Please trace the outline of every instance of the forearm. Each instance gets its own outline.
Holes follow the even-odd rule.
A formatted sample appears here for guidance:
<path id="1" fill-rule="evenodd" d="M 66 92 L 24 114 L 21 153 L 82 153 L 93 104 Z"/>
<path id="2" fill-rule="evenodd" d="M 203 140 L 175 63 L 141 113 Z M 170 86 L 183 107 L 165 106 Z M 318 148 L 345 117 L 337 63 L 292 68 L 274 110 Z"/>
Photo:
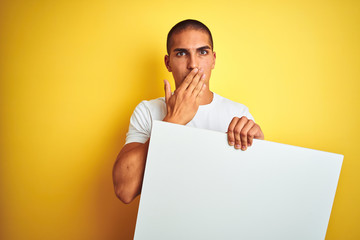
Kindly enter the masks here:
<path id="1" fill-rule="evenodd" d="M 142 184 L 146 161 L 147 154 L 149 143 L 149 139 L 145 144 L 137 143 L 132 143 L 125 145 L 119 154 L 115 163 L 113 170 L 113 177 L 115 192 L 119 199 L 125 203 L 129 203 L 137 196 L 141 193 Z"/>

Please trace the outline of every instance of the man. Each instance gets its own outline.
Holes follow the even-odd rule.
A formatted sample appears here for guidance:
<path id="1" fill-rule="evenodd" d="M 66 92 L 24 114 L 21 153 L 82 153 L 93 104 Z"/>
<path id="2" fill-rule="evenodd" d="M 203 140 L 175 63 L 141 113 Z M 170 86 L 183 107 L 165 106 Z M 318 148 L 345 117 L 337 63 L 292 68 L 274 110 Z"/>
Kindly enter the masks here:
<path id="1" fill-rule="evenodd" d="M 151 129 L 153 120 L 158 120 L 200 128 L 227 132 L 229 145 L 239 149 L 245 150 L 252 145 L 253 138 L 264 139 L 264 135 L 245 106 L 222 97 L 210 91 L 209 84 L 211 72 L 215 65 L 216 54 L 213 50 L 213 42 L 211 33 L 205 25 L 195 20 L 185 20 L 175 25 L 169 32 L 167 40 L 167 49 L 168 55 L 165 56 L 165 64 L 168 71 L 173 73 L 176 89 L 172 95 L 169 82 L 165 79 L 165 98 L 159 98 L 154 100 L 141 102 L 136 108 L 130 120 L 129 130 L 127 134 L 126 143 L 120 152 L 114 165 L 113 176 L 115 192 L 119 199 L 125 203 L 130 203 L 141 191 Z"/>

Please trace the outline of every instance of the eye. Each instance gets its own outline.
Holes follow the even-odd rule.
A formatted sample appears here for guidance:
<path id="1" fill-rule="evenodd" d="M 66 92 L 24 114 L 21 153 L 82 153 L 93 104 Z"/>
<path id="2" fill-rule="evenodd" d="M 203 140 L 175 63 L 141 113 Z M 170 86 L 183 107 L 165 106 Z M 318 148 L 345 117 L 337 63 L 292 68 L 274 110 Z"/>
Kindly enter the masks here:
<path id="1" fill-rule="evenodd" d="M 200 53 L 201 55 L 205 55 L 209 53 L 208 52 L 207 50 L 201 50 Z"/>
<path id="2" fill-rule="evenodd" d="M 187 53 L 183 52 L 179 51 L 181 52 L 177 52 L 176 55 L 177 56 L 183 56 Z"/>

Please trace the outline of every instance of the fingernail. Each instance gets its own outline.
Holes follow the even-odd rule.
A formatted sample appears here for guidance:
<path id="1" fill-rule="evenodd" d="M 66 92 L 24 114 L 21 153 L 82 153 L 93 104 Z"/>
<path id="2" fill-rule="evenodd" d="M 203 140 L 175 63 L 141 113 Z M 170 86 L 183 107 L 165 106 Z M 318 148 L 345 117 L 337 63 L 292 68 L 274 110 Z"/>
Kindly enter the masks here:
<path id="1" fill-rule="evenodd" d="M 236 149 L 240 149 L 242 147 L 238 144 L 236 145 L 235 146 Z"/>
<path id="2" fill-rule="evenodd" d="M 232 146 L 234 145 L 234 142 L 229 142 L 229 145 Z"/>
<path id="3" fill-rule="evenodd" d="M 205 79 L 205 74 L 203 74 L 202 77 L 202 79 Z"/>
<path id="4" fill-rule="evenodd" d="M 194 68 L 194 70 L 196 73 L 199 69 L 198 68 Z"/>
<path id="5" fill-rule="evenodd" d="M 242 150 L 246 150 L 246 146 L 244 144 L 242 147 Z"/>
<path id="6" fill-rule="evenodd" d="M 246 144 L 248 145 L 248 147 L 252 146 L 249 144 L 251 143 Z"/>

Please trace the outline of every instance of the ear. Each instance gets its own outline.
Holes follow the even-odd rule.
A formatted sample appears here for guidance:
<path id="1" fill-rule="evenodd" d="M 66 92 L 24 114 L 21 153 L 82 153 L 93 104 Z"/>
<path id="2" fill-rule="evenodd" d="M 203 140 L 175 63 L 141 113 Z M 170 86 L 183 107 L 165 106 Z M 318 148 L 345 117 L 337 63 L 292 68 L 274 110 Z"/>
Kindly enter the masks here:
<path id="1" fill-rule="evenodd" d="M 215 65 L 216 57 L 216 52 L 213 52 L 213 63 L 211 69 L 214 69 Z"/>
<path id="2" fill-rule="evenodd" d="M 170 64 L 170 56 L 166 55 L 165 55 L 164 59 L 165 65 L 169 72 L 172 72 Z"/>

